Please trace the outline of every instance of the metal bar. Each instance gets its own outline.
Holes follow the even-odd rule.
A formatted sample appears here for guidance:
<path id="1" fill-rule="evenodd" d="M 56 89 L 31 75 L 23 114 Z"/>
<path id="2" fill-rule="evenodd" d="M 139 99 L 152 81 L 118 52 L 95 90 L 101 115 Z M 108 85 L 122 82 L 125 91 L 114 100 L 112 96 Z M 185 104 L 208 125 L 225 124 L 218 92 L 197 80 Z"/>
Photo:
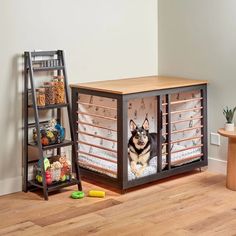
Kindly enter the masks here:
<path id="1" fill-rule="evenodd" d="M 89 153 L 79 150 L 78 152 L 78 156 L 80 154 L 82 154 L 90 156 L 103 160 L 117 164 L 117 161 L 113 160 L 103 157 L 100 156 L 95 154 Z"/>
<path id="2" fill-rule="evenodd" d="M 78 188 L 81 192 L 82 191 L 82 187 L 80 173 L 78 163 L 78 155 L 77 151 L 78 147 L 75 141 L 75 132 L 72 125 L 73 120 L 72 117 L 72 112 L 70 104 L 68 104 L 67 111 L 68 115 L 70 132 L 71 136 L 71 140 L 75 143 L 74 144 L 72 147 L 72 162 L 74 165 L 74 166 L 76 173 L 76 177 L 78 181 Z M 66 101 L 69 103 L 69 91 L 67 77 L 66 67 L 64 57 L 64 52 L 60 50 L 58 52 L 58 56 L 61 60 L 61 61 L 63 68 L 63 72 L 65 85 L 65 89 Z M 74 100 L 73 100 L 73 104 L 75 102 L 78 100 L 78 97 L 76 97 L 76 101 Z M 74 98 L 73 97 L 71 98 L 74 99 Z"/>
<path id="3" fill-rule="evenodd" d="M 73 180 L 63 182 L 61 183 L 57 183 L 59 184 L 53 185 L 53 184 L 48 186 L 48 191 L 50 192 L 61 189 L 61 188 L 71 186 L 77 184 L 78 184 L 78 180 L 76 179 L 71 179 Z"/>
<path id="4" fill-rule="evenodd" d="M 32 62 L 33 66 L 35 64 L 45 64 L 46 65 L 52 62 L 53 62 L 53 65 L 55 65 L 54 61 L 55 62 L 58 62 L 58 59 L 53 58 L 53 59 L 38 60 L 33 60 Z"/>
<path id="5" fill-rule="evenodd" d="M 203 108 L 201 107 L 194 107 L 196 108 L 185 109 L 176 111 L 172 111 L 171 114 L 175 114 L 187 112 L 192 111 L 199 111 Z M 163 113 L 163 116 L 165 116 L 169 113 Z"/>
<path id="6" fill-rule="evenodd" d="M 207 160 L 208 152 L 208 143 L 207 126 L 207 87 L 206 85 L 202 87 L 201 92 L 201 96 L 203 97 L 202 104 L 201 104 L 203 107 L 202 113 L 203 119 L 201 121 L 201 125 L 203 126 L 201 130 L 201 132 L 203 135 L 201 141 L 203 145 L 202 150 L 203 156 L 202 158 L 206 165 L 208 164 L 208 158 Z"/>
<path id="7" fill-rule="evenodd" d="M 179 130 L 173 131 L 170 133 L 174 134 L 182 132 L 189 131 L 201 128 L 204 126 L 200 125 L 202 126 L 197 126 L 190 128 L 183 129 Z"/>
<path id="8" fill-rule="evenodd" d="M 91 116 L 104 119 L 115 121 L 118 119 L 110 117 L 105 116 L 101 116 L 101 115 L 94 114 L 83 112 L 78 111 L 76 112 L 80 115 L 84 115 Z"/>
<path id="9" fill-rule="evenodd" d="M 203 154 L 198 154 L 196 155 L 191 156 L 181 159 L 182 160 L 177 160 L 172 162 L 172 165 L 174 165 L 185 162 L 185 161 L 190 160 L 203 156 Z"/>
<path id="10" fill-rule="evenodd" d="M 116 112 L 117 108 L 109 107 L 101 105 L 91 103 L 81 102 L 77 102 L 79 106 L 80 105 L 93 106 L 102 108 L 111 110 L 115 110 Z"/>
<path id="11" fill-rule="evenodd" d="M 199 101 L 203 99 L 202 97 L 198 98 L 194 98 L 183 100 L 175 101 L 171 102 L 171 106 L 172 105 L 183 103 L 195 101 Z"/>
<path id="12" fill-rule="evenodd" d="M 200 98 L 195 98 L 183 100 L 175 101 L 171 102 L 171 105 L 179 104 L 193 101 L 199 101 L 203 99 L 202 97 L 198 97 Z M 162 103 L 162 106 L 164 106 L 168 105 L 168 103 Z"/>
<path id="13" fill-rule="evenodd" d="M 198 136 L 189 138 L 181 139 L 169 142 L 171 143 L 171 144 L 185 141 L 197 139 L 200 139 L 204 136 L 202 135 Z"/>
<path id="14" fill-rule="evenodd" d="M 44 125 L 48 124 L 49 120 L 45 121 L 43 121 L 39 122 L 40 125 Z M 34 127 L 36 125 L 33 121 L 33 123 L 29 123 L 27 124 L 29 128 L 32 127 Z M 27 112 L 28 110 L 26 107 Z M 25 106 L 27 107 L 27 105 Z"/>
<path id="15" fill-rule="evenodd" d="M 92 124 L 79 120 L 78 119 L 77 124 L 86 125 L 94 127 L 103 129 L 108 130 L 115 132 L 117 132 L 117 130 L 116 129 L 108 128 L 101 126 Z"/>
<path id="16" fill-rule="evenodd" d="M 112 139 L 108 138 L 98 135 L 93 134 L 78 130 L 77 132 L 81 134 L 87 135 L 93 137 L 102 139 L 113 142 L 117 142 L 117 140 Z"/>
<path id="17" fill-rule="evenodd" d="M 55 109 L 59 108 L 68 107 L 69 105 L 69 103 L 64 103 L 62 104 L 48 105 L 40 107 L 38 107 L 38 110 L 42 110 Z M 28 105 L 28 108 L 33 108 L 33 105 Z"/>
<path id="18" fill-rule="evenodd" d="M 28 190 L 28 108 L 27 110 L 28 102 L 28 75 L 27 71 L 28 61 L 28 55 L 25 51 L 24 56 L 24 145 L 23 152 L 24 170 L 23 174 L 24 174 L 23 180 L 24 180 L 23 184 L 23 188 L 24 192 L 27 192 Z"/>
<path id="19" fill-rule="evenodd" d="M 79 144 L 83 144 L 89 146 L 95 147 L 96 148 L 101 149 L 115 153 L 117 153 L 117 151 L 107 148 L 93 144 L 82 141 L 79 140 L 78 142 Z"/>
<path id="20" fill-rule="evenodd" d="M 44 196 L 45 200 L 48 200 L 48 195 L 46 179 L 45 172 L 44 162 L 43 151 L 41 142 L 40 138 L 41 136 L 40 131 L 39 120 L 39 116 L 37 106 L 36 97 L 35 84 L 34 86 L 33 71 L 32 64 L 31 53 L 29 52 L 27 53 L 29 65 L 29 72 L 31 84 L 32 92 L 32 98 L 34 110 L 35 120 L 37 136 L 38 147 L 39 155 L 41 162 L 42 179 Z"/>
<path id="21" fill-rule="evenodd" d="M 44 150 L 48 150 L 57 148 L 62 147 L 73 145 L 73 141 L 69 140 L 64 140 L 64 141 L 60 143 L 50 144 L 52 145 L 42 146 L 43 151 Z M 38 144 L 34 143 L 35 142 L 32 142 L 28 143 L 28 145 L 34 147 L 38 147 Z"/>
<path id="22" fill-rule="evenodd" d="M 62 124 L 62 120 L 61 117 L 62 113 L 61 115 L 61 109 L 59 108 L 56 109 L 57 117 L 57 122 L 60 124 Z M 57 155 L 61 155 L 61 149 L 59 146 L 57 149 Z"/>
<path id="23" fill-rule="evenodd" d="M 199 120 L 203 118 L 203 116 L 199 116 L 197 117 L 193 117 L 188 119 L 184 119 L 171 122 L 171 124 L 175 124 L 184 122 L 194 120 L 198 120 L 199 118 Z"/>
<path id="24" fill-rule="evenodd" d="M 168 115 L 167 115 L 166 119 L 167 123 L 166 130 L 168 134 L 167 137 L 166 141 L 167 143 L 166 148 L 166 152 L 168 153 L 166 157 L 167 158 L 166 161 L 168 164 L 168 170 L 172 169 L 171 168 L 171 104 L 170 106 L 171 102 L 171 95 L 167 94 L 166 96 L 166 100 L 168 104 L 166 107 Z"/>
<path id="25" fill-rule="evenodd" d="M 62 113 L 60 108 L 57 108 L 56 110 L 57 122 L 60 124 L 62 124 L 62 117 L 61 119 Z M 62 66 L 62 62 L 61 64 L 62 60 L 60 59 L 62 59 L 60 54 L 59 53 L 58 51 L 56 55 L 57 57 L 58 65 L 55 66 Z M 61 148 L 57 148 L 57 155 L 61 155 Z M 62 71 L 60 70 L 61 69 L 57 70 L 57 75 L 60 76 L 61 76 Z M 65 102 L 69 103 L 69 100 L 68 100 Z M 67 86 L 66 82 L 65 85 L 66 86 Z"/>
<path id="26" fill-rule="evenodd" d="M 170 94 L 180 93 L 192 91 L 199 90 L 202 88 L 202 85 L 193 85 L 195 86 L 191 86 L 179 87 L 166 89 L 160 90 L 147 91 L 143 92 L 129 94 L 125 94 L 125 98 L 128 102 L 128 100 L 143 97 L 141 98 L 147 97 L 163 95 Z M 116 94 L 113 94 L 113 98 L 114 96 Z"/>
<path id="27" fill-rule="evenodd" d="M 90 167 L 98 171 L 100 170 L 101 171 L 110 173 L 116 176 L 117 176 L 117 173 L 114 171 L 104 168 L 100 167 L 96 165 L 85 162 L 80 160 L 79 163 L 79 164 L 84 166 L 86 169 L 86 167 Z"/>
<path id="28" fill-rule="evenodd" d="M 157 158 L 157 172 L 161 172 L 162 170 L 162 127 L 163 123 L 162 116 L 162 108 L 161 104 L 162 100 L 162 95 L 158 96 L 157 97 Z"/>
<path id="29" fill-rule="evenodd" d="M 174 151 L 171 152 L 172 154 L 185 151 L 188 150 L 189 150 L 201 147 L 204 145 L 202 144 L 200 145 L 198 145 L 189 147 Z"/>
<path id="30" fill-rule="evenodd" d="M 53 56 L 57 54 L 59 52 L 55 50 L 53 51 L 37 51 L 31 52 L 32 57 L 41 56 Z"/>
<path id="31" fill-rule="evenodd" d="M 122 189 L 127 185 L 128 181 L 128 139 L 127 135 L 128 125 L 128 103 L 125 98 L 125 96 L 121 95 L 117 100 L 117 142 L 118 140 L 117 147 L 118 163 L 117 167 L 118 183 L 121 189 Z"/>
<path id="32" fill-rule="evenodd" d="M 201 111 L 199 110 L 203 109 L 202 105 L 201 107 L 197 107 L 193 108 L 180 110 L 176 111 L 172 111 L 171 114 L 175 114 L 187 112 L 192 111 Z"/>
<path id="33" fill-rule="evenodd" d="M 37 72 L 42 71 L 58 70 L 62 70 L 65 68 L 62 66 L 55 66 L 51 67 L 40 67 L 36 68 L 38 67 L 33 68 L 33 71 Z"/>
<path id="34" fill-rule="evenodd" d="M 77 89 L 79 94 L 86 94 L 91 96 L 91 95 L 100 97 L 104 97 L 114 99 L 118 99 L 120 96 L 120 94 L 116 94 L 108 92 L 98 91 L 100 90 L 94 90 L 82 88 L 73 87 L 73 85 L 70 87 Z"/>
<path id="35" fill-rule="evenodd" d="M 78 106 L 77 102 L 76 102 L 79 96 L 77 90 L 74 88 L 72 88 L 71 91 L 71 95 L 72 111 L 72 124 L 74 128 L 74 130 L 78 130 L 79 127 L 78 122 L 78 113 L 77 115 Z M 78 154 L 78 133 L 76 133 L 74 139 L 75 137 L 75 141 L 76 151 Z M 72 162 L 73 161 L 77 162 L 73 164 L 72 167 L 72 171 L 75 172 L 76 172 L 75 167 L 76 164 L 78 164 L 78 157 L 75 161 L 73 158 Z M 72 150 L 71 155 L 73 155 L 73 151 Z"/>

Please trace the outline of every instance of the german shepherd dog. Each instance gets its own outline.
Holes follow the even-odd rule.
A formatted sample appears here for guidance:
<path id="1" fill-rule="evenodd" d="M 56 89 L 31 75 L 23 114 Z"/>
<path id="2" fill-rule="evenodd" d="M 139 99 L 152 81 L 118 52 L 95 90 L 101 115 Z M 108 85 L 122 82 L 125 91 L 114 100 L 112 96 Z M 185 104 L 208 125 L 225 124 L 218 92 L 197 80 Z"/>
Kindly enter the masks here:
<path id="1" fill-rule="evenodd" d="M 135 122 L 132 120 L 130 120 L 130 130 L 132 134 L 131 138 L 129 140 L 128 146 L 128 150 L 130 161 L 131 171 L 137 176 L 135 177 L 140 177 L 143 173 L 146 167 L 148 166 L 150 161 L 153 157 L 157 156 L 157 133 L 149 133 L 149 122 L 147 118 L 146 118 L 143 123 L 141 127 L 137 126 Z M 143 166 L 138 169 L 137 168 L 137 164 L 140 164 L 139 163 Z"/>

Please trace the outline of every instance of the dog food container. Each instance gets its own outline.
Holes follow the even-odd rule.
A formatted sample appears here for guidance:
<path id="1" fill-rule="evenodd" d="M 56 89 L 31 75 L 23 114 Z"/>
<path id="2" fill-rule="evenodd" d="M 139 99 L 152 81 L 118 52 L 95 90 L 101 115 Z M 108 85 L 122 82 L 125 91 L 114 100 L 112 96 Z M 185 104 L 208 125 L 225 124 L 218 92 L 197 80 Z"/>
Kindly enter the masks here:
<path id="1" fill-rule="evenodd" d="M 46 105 L 50 105 L 55 104 L 55 98 L 54 83 L 52 82 L 46 82 L 44 83 L 45 93 L 45 103 Z"/>
<path id="2" fill-rule="evenodd" d="M 37 88 L 36 91 L 36 101 L 38 106 L 45 106 L 45 88 Z"/>
<path id="3" fill-rule="evenodd" d="M 55 104 L 65 103 L 65 92 L 64 77 L 62 76 L 55 76 L 53 80 L 54 84 L 54 88 L 55 100 Z"/>

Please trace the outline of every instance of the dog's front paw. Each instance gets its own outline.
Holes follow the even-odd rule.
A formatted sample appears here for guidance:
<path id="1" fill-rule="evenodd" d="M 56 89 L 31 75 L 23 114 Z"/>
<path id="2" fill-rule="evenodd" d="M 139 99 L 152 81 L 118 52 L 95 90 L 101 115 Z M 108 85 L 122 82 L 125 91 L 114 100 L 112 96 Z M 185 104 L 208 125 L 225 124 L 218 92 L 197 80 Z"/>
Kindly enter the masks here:
<path id="1" fill-rule="evenodd" d="M 138 171 L 135 173 L 136 177 L 139 177 L 143 174 L 139 171 Z"/>
<path id="2" fill-rule="evenodd" d="M 131 167 L 131 172 L 136 175 L 137 169 L 133 167 Z"/>
<path id="3" fill-rule="evenodd" d="M 145 167 L 143 165 L 143 167 L 139 169 L 136 173 L 136 177 L 141 177 L 143 175 Z"/>
<path id="4" fill-rule="evenodd" d="M 132 173 L 136 175 L 137 170 L 136 166 L 137 164 L 133 161 L 132 160 L 130 167 Z"/>

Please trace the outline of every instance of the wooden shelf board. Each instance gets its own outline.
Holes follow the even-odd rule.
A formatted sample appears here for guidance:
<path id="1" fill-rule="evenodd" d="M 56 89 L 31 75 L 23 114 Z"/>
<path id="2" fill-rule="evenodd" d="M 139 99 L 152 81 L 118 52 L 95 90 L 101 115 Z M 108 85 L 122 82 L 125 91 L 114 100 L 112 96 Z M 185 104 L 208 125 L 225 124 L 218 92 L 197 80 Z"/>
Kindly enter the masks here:
<path id="1" fill-rule="evenodd" d="M 67 103 L 62 103 L 64 104 L 59 104 L 47 105 L 40 107 L 42 106 L 37 106 L 37 109 L 40 110 L 54 109 L 67 107 L 69 104 Z M 28 108 L 33 108 L 33 105 L 28 105 Z"/>
<path id="2" fill-rule="evenodd" d="M 73 143 L 73 141 L 69 140 L 64 140 L 62 143 L 54 144 L 46 146 L 41 147 L 43 148 L 41 149 L 46 150 L 57 148 L 68 146 L 72 145 Z M 38 145 L 34 143 L 28 143 L 28 145 L 34 147 L 38 147 Z"/>
<path id="3" fill-rule="evenodd" d="M 33 71 L 37 72 L 40 71 L 46 71 L 59 70 L 63 70 L 64 68 L 64 66 L 52 66 L 50 67 L 40 67 L 36 68 L 38 67 L 33 68 Z"/>
<path id="4" fill-rule="evenodd" d="M 60 181 L 53 183 L 52 184 L 47 186 L 48 193 L 49 192 L 53 191 L 66 187 L 71 186 L 77 184 L 78 184 L 78 180 L 74 179 L 70 179 L 72 180 L 64 181 Z M 35 187 L 43 189 L 43 185 L 35 180 L 32 180 L 28 181 L 30 185 L 35 186 Z"/>
<path id="5" fill-rule="evenodd" d="M 207 84 L 207 80 L 194 80 L 182 78 L 175 77 L 155 76 L 145 76 L 147 77 L 142 77 L 123 79 L 103 81 L 92 82 L 86 83 L 71 84 L 70 87 L 75 88 L 88 89 L 90 90 L 106 92 L 118 94 L 130 94 L 135 93 L 152 91 L 166 89 L 182 87 L 198 85 Z"/>

